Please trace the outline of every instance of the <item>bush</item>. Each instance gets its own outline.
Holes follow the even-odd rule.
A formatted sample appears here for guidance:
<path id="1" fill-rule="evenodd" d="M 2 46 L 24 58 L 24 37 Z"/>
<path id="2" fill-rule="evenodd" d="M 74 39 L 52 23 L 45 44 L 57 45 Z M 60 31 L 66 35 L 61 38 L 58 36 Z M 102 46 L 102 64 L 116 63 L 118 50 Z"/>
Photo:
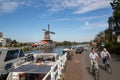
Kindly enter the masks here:
<path id="1" fill-rule="evenodd" d="M 105 46 L 111 54 L 115 54 L 120 55 L 120 43 L 116 42 L 108 42 L 108 44 L 107 42 Z"/>
<path id="2" fill-rule="evenodd" d="M 112 51 L 112 53 L 119 55 L 120 55 L 120 46 L 115 46 Z"/>
<path id="3" fill-rule="evenodd" d="M 111 42 L 109 42 L 105 44 L 105 46 L 110 53 L 112 53 L 112 51 L 114 47 L 113 43 Z"/>

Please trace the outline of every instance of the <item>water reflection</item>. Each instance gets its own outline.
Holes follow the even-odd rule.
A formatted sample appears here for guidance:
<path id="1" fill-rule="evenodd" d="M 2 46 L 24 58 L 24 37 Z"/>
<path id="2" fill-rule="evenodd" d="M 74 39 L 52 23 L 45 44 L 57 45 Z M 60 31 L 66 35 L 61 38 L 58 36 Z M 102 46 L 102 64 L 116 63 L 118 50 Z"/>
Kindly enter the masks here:
<path id="1" fill-rule="evenodd" d="M 55 48 L 46 48 L 48 49 L 45 49 L 39 50 L 43 53 L 53 53 L 53 49 Z"/>
<path id="2" fill-rule="evenodd" d="M 38 53 L 55 53 L 59 55 L 62 55 L 62 52 L 65 47 L 63 46 L 57 46 L 59 47 L 51 48 L 43 49 L 39 50 L 35 49 L 29 52 Z"/>
<path id="3" fill-rule="evenodd" d="M 61 46 L 57 47 L 48 49 L 43 49 L 39 51 L 42 53 L 55 53 L 59 55 L 62 55 L 62 52 L 64 48 L 63 46 Z"/>

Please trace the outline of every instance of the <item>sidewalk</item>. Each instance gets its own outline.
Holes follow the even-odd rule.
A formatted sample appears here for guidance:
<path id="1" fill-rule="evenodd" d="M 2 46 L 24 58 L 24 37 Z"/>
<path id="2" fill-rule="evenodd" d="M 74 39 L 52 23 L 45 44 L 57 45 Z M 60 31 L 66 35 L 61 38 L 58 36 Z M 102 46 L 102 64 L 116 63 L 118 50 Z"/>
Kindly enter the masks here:
<path id="1" fill-rule="evenodd" d="M 67 63 L 66 67 L 64 80 L 82 80 L 81 72 L 80 65 L 80 59 L 82 54 L 75 54 L 75 53 L 74 51 L 72 58 L 72 60 L 68 60 Z"/>

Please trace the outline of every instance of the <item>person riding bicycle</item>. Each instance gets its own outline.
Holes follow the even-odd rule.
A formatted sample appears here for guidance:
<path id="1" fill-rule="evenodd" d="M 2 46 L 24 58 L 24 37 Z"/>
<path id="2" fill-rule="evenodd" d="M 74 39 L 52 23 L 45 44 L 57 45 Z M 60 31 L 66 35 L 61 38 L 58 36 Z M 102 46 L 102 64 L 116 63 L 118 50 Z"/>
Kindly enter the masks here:
<path id="1" fill-rule="evenodd" d="M 104 66 L 105 64 L 105 63 L 109 58 L 110 60 L 111 56 L 109 52 L 108 52 L 106 48 L 103 48 L 103 51 L 101 52 L 101 56 L 103 63 Z"/>
<path id="2" fill-rule="evenodd" d="M 93 48 L 92 51 L 93 52 L 90 52 L 89 56 L 91 64 L 91 71 L 92 69 L 93 62 L 95 62 L 95 65 L 98 70 L 98 65 L 97 58 L 100 59 L 97 53 Z"/>

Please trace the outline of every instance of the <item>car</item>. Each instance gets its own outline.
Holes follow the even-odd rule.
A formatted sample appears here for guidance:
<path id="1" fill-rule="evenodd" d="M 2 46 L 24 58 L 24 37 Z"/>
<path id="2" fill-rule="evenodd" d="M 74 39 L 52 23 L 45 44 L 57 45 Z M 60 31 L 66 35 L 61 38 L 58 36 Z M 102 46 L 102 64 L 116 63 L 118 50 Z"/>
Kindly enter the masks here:
<path id="1" fill-rule="evenodd" d="M 74 52 L 77 54 L 81 54 L 84 50 L 84 48 L 82 47 L 77 47 L 76 51 Z"/>

